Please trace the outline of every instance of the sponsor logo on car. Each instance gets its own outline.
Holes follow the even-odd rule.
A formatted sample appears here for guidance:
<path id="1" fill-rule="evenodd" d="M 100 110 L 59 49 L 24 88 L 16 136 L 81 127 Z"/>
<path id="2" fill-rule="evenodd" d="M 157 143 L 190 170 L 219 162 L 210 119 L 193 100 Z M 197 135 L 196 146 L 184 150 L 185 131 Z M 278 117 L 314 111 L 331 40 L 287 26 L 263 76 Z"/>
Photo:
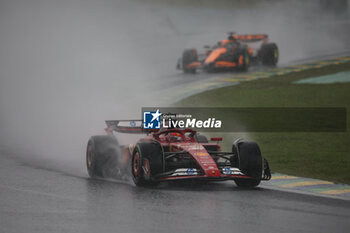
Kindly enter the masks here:
<path id="1" fill-rule="evenodd" d="M 189 175 L 193 175 L 194 173 L 194 169 L 192 168 L 188 168 L 187 171 L 188 176 Z"/>
<path id="2" fill-rule="evenodd" d="M 230 168 L 224 168 L 223 171 L 224 174 L 232 174 L 233 172 L 233 170 L 232 172 Z"/>

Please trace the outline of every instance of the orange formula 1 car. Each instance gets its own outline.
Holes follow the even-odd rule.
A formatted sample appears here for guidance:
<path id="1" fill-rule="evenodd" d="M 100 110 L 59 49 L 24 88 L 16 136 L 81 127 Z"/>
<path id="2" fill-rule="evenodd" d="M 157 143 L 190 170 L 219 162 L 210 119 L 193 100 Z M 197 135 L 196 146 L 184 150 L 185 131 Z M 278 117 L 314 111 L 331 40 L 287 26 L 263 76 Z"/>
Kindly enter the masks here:
<path id="1" fill-rule="evenodd" d="M 276 44 L 268 42 L 268 35 L 262 34 L 237 35 L 234 33 L 229 33 L 228 38 L 219 42 L 215 45 L 211 47 L 209 46 L 203 46 L 207 50 L 202 54 L 198 54 L 196 49 L 188 49 L 184 51 L 182 57 L 178 60 L 177 68 L 182 70 L 186 73 L 195 73 L 198 68 L 210 72 L 235 69 L 241 71 L 247 71 L 250 64 L 261 64 L 267 66 L 275 66 L 278 61 L 278 48 Z"/>

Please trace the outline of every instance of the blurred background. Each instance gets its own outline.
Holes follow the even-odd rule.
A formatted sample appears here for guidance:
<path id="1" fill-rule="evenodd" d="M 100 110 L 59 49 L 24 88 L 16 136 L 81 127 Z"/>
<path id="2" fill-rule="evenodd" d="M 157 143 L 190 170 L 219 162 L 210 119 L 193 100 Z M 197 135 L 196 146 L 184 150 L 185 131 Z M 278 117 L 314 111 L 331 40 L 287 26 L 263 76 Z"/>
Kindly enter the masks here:
<path id="1" fill-rule="evenodd" d="M 278 44 L 280 52 L 280 65 L 287 65 L 300 60 L 348 53 L 350 36 L 349 0 L 322 0 L 294 1 L 272 0 L 259 1 L 249 0 L 191 0 L 143 0 L 0 0 L 0 145 L 2 149 L 28 163 L 77 175 L 85 176 L 85 146 L 90 135 L 101 133 L 106 119 L 130 118 L 139 118 L 142 106 L 155 106 L 161 102 L 162 96 L 156 93 L 161 88 L 176 86 L 179 80 L 189 82 L 203 78 L 200 74 L 190 79 L 175 69 L 177 60 L 181 55 L 183 49 L 213 44 L 226 37 L 227 31 L 234 31 L 238 33 L 268 33 L 272 41 Z"/>

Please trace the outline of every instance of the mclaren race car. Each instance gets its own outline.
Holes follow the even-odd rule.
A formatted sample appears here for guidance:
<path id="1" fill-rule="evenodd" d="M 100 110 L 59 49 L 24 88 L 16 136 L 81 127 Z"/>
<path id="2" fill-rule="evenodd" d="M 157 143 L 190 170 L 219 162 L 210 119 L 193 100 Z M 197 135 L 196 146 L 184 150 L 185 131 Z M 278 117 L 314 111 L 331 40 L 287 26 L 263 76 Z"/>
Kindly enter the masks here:
<path id="1" fill-rule="evenodd" d="M 188 49 L 183 52 L 182 57 L 178 60 L 177 69 L 181 69 L 186 73 L 195 73 L 197 69 L 202 69 L 209 72 L 224 70 L 230 70 L 235 69 L 241 71 L 247 71 L 251 63 L 252 64 L 261 64 L 267 66 L 275 66 L 278 61 L 279 54 L 277 45 L 274 43 L 269 43 L 268 35 L 262 34 L 241 35 L 237 35 L 234 33 L 229 33 L 228 38 L 219 42 L 213 46 L 203 46 L 207 50 L 202 54 L 198 54 L 196 49 Z"/>
<path id="2" fill-rule="evenodd" d="M 239 187 L 245 187 L 249 188 L 257 186 L 263 180 L 269 180 L 271 175 L 267 160 L 262 157 L 259 147 L 255 142 L 246 142 L 239 139 L 233 142 L 232 151 L 226 152 L 221 151 L 219 142 L 223 138 L 216 137 L 209 140 L 204 136 L 189 128 L 181 129 L 156 129 L 148 130 L 135 126 L 135 121 L 116 121 L 106 121 L 107 126 L 105 135 L 93 136 L 88 140 L 86 156 L 87 168 L 90 177 L 104 177 L 119 178 L 123 174 L 131 174 L 134 182 L 137 186 L 142 186 L 155 185 L 161 182 L 176 180 L 200 180 L 215 181 L 234 180 Z M 119 145 L 115 135 L 116 132 L 123 133 L 142 133 L 147 134 L 134 144 L 126 145 Z M 123 125 L 123 123 L 130 122 L 130 124 Z"/>

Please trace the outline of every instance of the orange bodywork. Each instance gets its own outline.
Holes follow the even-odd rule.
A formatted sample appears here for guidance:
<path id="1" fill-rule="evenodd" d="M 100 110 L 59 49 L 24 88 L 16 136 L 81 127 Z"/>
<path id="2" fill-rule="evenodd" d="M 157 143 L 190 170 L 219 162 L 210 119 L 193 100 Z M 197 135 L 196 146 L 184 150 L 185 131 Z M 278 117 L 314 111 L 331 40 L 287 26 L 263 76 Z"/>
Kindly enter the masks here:
<path id="1" fill-rule="evenodd" d="M 201 64 L 200 62 L 193 62 L 188 64 L 187 64 L 185 68 L 188 69 L 194 68 L 198 68 L 202 65 Z"/>
<path id="2" fill-rule="evenodd" d="M 241 54 L 241 56 L 239 56 L 238 62 L 239 66 L 242 66 L 244 62 L 244 58 Z"/>
<path id="3" fill-rule="evenodd" d="M 218 61 L 215 63 L 215 67 L 218 68 L 229 67 L 229 68 L 238 66 L 235 64 L 237 63 L 226 61 Z"/>
<path id="4" fill-rule="evenodd" d="M 217 48 L 216 50 L 215 48 L 205 60 L 205 63 L 208 64 L 214 62 L 220 55 L 225 53 L 227 52 L 226 48 Z"/>
<path id="5" fill-rule="evenodd" d="M 220 43 L 222 46 L 228 43 L 232 42 L 232 40 L 223 40 L 221 41 L 220 42 Z"/>
<path id="6" fill-rule="evenodd" d="M 252 56 L 254 52 L 254 51 L 249 45 L 248 48 L 248 52 L 250 56 Z"/>

